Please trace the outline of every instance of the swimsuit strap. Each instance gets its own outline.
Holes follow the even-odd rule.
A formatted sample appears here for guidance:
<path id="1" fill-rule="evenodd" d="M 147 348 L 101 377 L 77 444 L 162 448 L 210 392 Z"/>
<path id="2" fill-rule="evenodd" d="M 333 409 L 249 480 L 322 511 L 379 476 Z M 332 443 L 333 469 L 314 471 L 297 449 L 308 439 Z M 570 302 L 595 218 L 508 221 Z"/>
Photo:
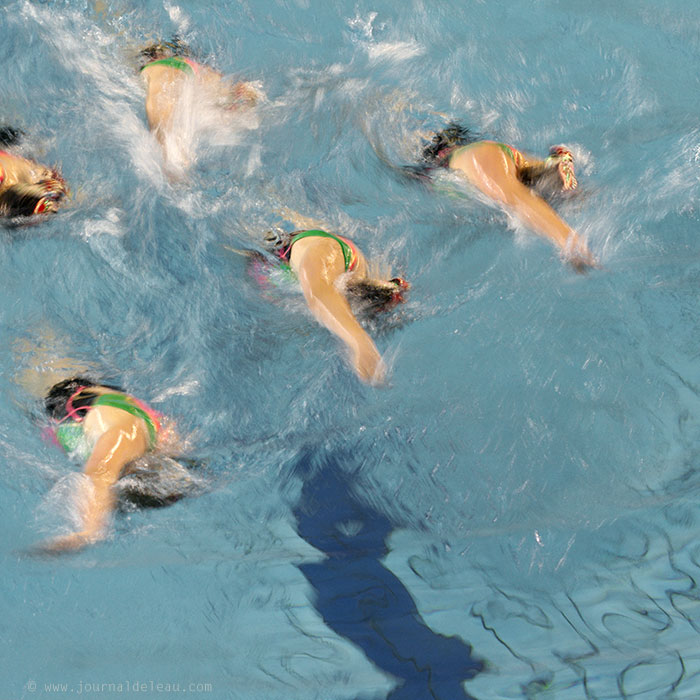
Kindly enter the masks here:
<path id="1" fill-rule="evenodd" d="M 86 412 L 90 410 L 93 406 L 92 404 L 76 407 L 73 406 L 73 401 L 82 391 L 89 387 L 81 386 L 67 399 L 65 406 L 66 415 L 61 419 L 56 421 L 44 431 L 44 437 L 48 438 L 57 445 L 61 447 L 67 452 L 72 452 L 76 445 L 79 436 L 82 430 L 82 423 L 84 416 L 79 415 L 78 411 L 82 410 Z M 61 425 L 68 419 L 72 420 L 65 425 Z"/>
<path id="2" fill-rule="evenodd" d="M 519 150 L 512 146 L 504 143 L 497 143 L 498 147 L 513 161 L 518 171 L 526 165 L 526 160 L 522 153 Z"/>
<path id="3" fill-rule="evenodd" d="M 329 238 L 335 240 L 341 247 L 343 254 L 346 272 L 354 270 L 358 261 L 358 254 L 357 249 L 351 241 L 322 230 L 307 230 L 299 233 L 293 236 L 288 246 L 280 255 L 282 259 L 288 261 L 291 253 L 291 248 L 297 241 L 307 237 L 316 237 Z"/>
<path id="4" fill-rule="evenodd" d="M 159 414 L 144 403 L 128 395 L 127 394 L 99 394 L 92 407 L 99 406 L 106 406 L 116 408 L 143 420 L 146 424 L 148 429 L 150 446 L 154 447 L 157 441 L 157 433 L 160 429 L 160 425 Z"/>
<path id="5" fill-rule="evenodd" d="M 66 416 L 58 422 L 60 423 L 69 418 L 76 422 L 81 422 L 85 416 L 80 416 L 76 411 L 83 410 L 88 411 L 92 405 L 75 408 L 73 406 L 73 401 L 83 390 L 87 388 L 86 386 L 80 386 L 69 398 L 66 402 L 65 406 L 66 410 Z"/>
<path id="6" fill-rule="evenodd" d="M 47 437 L 55 444 L 62 448 L 66 453 L 70 454 L 81 448 L 88 452 L 85 448 L 85 437 L 83 423 L 72 422 L 67 424 L 54 426 L 47 431 Z M 88 454 L 81 455 L 86 458 Z"/>
<path id="7" fill-rule="evenodd" d="M 200 64 L 191 59 L 192 58 L 184 57 L 181 59 L 192 69 L 193 73 L 197 75 L 201 72 L 201 68 Z"/>
<path id="8" fill-rule="evenodd" d="M 521 169 L 527 164 L 527 160 L 519 150 L 509 144 L 491 141 L 476 141 L 471 143 L 449 147 L 439 151 L 436 157 L 436 164 L 440 167 L 444 167 L 449 168 L 452 158 L 465 150 L 482 143 L 492 143 L 499 147 L 504 153 L 508 157 L 513 161 L 517 169 Z"/>
<path id="9" fill-rule="evenodd" d="M 174 68 L 190 74 L 195 74 L 196 72 L 195 67 L 197 64 L 189 59 L 175 56 L 159 59 L 146 64 L 140 70 L 142 71 L 149 67 L 159 65 Z"/>
<path id="10" fill-rule="evenodd" d="M 104 406 L 116 408 L 143 420 L 147 426 L 149 434 L 149 444 L 152 449 L 157 441 L 157 434 L 161 429 L 160 414 L 141 401 L 128 395 L 113 393 L 95 395 L 89 405 L 74 407 L 73 402 L 82 391 L 90 387 L 80 386 L 69 398 L 66 402 L 66 415 L 55 423 L 54 427 L 50 428 L 47 434 L 56 442 L 69 452 L 74 448 L 75 437 L 77 428 L 82 429 L 82 423 L 85 417 L 77 411 L 88 411 L 98 406 Z M 64 425 L 60 425 L 69 419 L 72 421 Z"/>

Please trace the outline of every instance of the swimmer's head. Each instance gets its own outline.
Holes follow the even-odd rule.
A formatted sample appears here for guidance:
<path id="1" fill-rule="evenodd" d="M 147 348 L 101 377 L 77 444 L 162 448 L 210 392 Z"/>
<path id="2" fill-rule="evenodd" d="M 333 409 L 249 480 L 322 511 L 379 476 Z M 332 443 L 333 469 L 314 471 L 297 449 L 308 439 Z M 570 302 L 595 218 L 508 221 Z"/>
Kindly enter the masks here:
<path id="1" fill-rule="evenodd" d="M 352 280 L 348 282 L 347 287 L 348 294 L 359 302 L 362 307 L 362 311 L 368 313 L 387 312 L 397 305 L 405 302 L 404 293 L 410 289 L 410 284 L 401 277 L 395 277 L 387 281 L 374 280 L 368 279 Z"/>
<path id="2" fill-rule="evenodd" d="M 52 180 L 35 183 L 20 183 L 11 186 L 0 193 L 0 216 L 11 217 L 26 217 L 41 214 L 57 213 L 61 200 L 65 197 L 66 189 Z"/>
<path id="3" fill-rule="evenodd" d="M 434 135 L 430 143 L 423 148 L 422 154 L 423 160 L 429 163 L 435 163 L 441 159 L 441 153 L 449 149 L 454 147 L 468 144 L 478 140 L 468 129 L 454 122 L 450 122 L 446 128 L 439 131 Z"/>
<path id="4" fill-rule="evenodd" d="M 24 134 L 21 130 L 7 125 L 0 126 L 0 146 L 6 147 L 16 145 Z"/>
<path id="5" fill-rule="evenodd" d="M 185 57 L 191 56 L 191 49 L 179 37 L 175 36 L 171 41 L 164 41 L 151 44 L 140 51 L 138 55 L 142 67 L 153 61 L 176 56 Z"/>
<path id="6" fill-rule="evenodd" d="M 538 166 L 532 167 L 525 166 L 519 171 L 518 178 L 526 185 L 535 188 L 540 195 L 546 198 L 555 196 L 562 192 L 569 192 L 577 189 L 578 184 L 575 173 L 573 154 L 567 147 L 559 145 L 550 147 L 550 154 L 544 161 L 544 168 Z"/>
<path id="7" fill-rule="evenodd" d="M 269 230 L 264 234 L 263 247 L 268 251 L 275 254 L 279 254 L 290 247 L 292 238 L 297 232 L 285 232 L 281 227 L 276 227 Z"/>
<path id="8" fill-rule="evenodd" d="M 83 402 L 87 399 L 92 399 L 97 396 L 99 392 L 89 390 L 97 387 L 109 389 L 123 393 L 121 389 L 117 387 L 102 383 L 98 383 L 87 377 L 79 376 L 64 380 L 52 386 L 49 390 L 44 401 L 44 407 L 47 414 L 52 418 L 56 420 L 63 420 L 66 416 L 66 404 L 81 388 L 80 397 Z"/>
<path id="9" fill-rule="evenodd" d="M 50 170 L 46 169 L 42 178 L 36 182 L 20 182 L 10 186 L 0 193 L 0 216 L 11 217 L 24 217 L 39 214 L 55 213 L 58 209 L 60 202 L 69 192 L 64 180 L 57 170 Z"/>

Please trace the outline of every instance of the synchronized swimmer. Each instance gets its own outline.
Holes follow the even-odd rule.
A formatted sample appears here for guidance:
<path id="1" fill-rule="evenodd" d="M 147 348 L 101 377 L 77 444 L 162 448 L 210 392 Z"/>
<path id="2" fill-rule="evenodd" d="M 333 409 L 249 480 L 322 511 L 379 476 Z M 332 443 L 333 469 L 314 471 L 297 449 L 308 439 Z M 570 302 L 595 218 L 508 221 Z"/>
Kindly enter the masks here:
<path id="1" fill-rule="evenodd" d="M 565 257 L 577 270 L 582 271 L 597 264 L 583 239 L 567 224 L 558 215 L 550 205 L 531 188 L 538 181 L 552 175 L 560 179 L 562 191 L 574 190 L 578 185 L 574 171 L 574 159 L 570 150 L 562 146 L 552 147 L 549 157 L 543 160 L 526 156 L 513 146 L 503 143 L 474 139 L 468 130 L 456 124 L 451 124 L 446 128 L 436 133 L 430 144 L 423 149 L 423 160 L 429 166 L 447 168 L 453 170 L 493 201 L 514 214 L 535 232 L 546 237 L 559 247 Z"/>
<path id="2" fill-rule="evenodd" d="M 351 363 L 358 377 L 366 383 L 381 384 L 385 381 L 386 369 L 376 345 L 357 319 L 350 302 L 358 302 L 365 311 L 385 310 L 404 300 L 403 295 L 410 285 L 398 276 L 385 281 L 370 277 L 368 264 L 363 254 L 352 241 L 319 228 L 309 228 L 288 233 L 271 232 L 266 239 L 266 247 L 295 273 L 309 308 L 316 320 L 342 341 L 349 352 Z M 291 213 L 294 222 L 309 225 L 309 221 Z"/>
<path id="3" fill-rule="evenodd" d="M 179 165 L 187 165 L 186 145 L 179 141 L 184 138 L 178 127 L 183 107 L 183 98 L 188 88 L 196 91 L 197 104 L 207 104 L 217 109 L 232 111 L 252 108 L 260 98 L 260 94 L 250 82 L 234 82 L 208 66 L 192 59 L 190 49 L 182 42 L 176 40 L 171 42 L 161 42 L 147 47 L 140 52 L 140 72 L 146 87 L 146 114 L 149 127 L 163 149 L 166 160 Z"/>
<path id="4" fill-rule="evenodd" d="M 136 500 L 152 505 L 167 505 L 186 495 L 193 485 L 186 470 L 166 455 L 177 446 L 177 438 L 172 427 L 155 411 L 146 404 L 115 386 L 96 382 L 86 377 L 76 376 L 54 384 L 45 396 L 44 407 L 50 421 L 47 434 L 73 458 L 84 464 L 83 471 L 88 480 L 88 487 L 78 494 L 82 527 L 77 532 L 54 538 L 41 546 L 44 551 L 62 551 L 79 549 L 103 538 L 111 515 L 117 505 L 116 483 L 122 478 L 131 474 L 144 475 L 137 461 L 149 452 L 157 456 L 148 466 L 148 479 L 136 485 L 140 492 Z M 159 470 L 159 461 L 170 467 Z M 165 476 L 169 483 L 158 484 Z"/>

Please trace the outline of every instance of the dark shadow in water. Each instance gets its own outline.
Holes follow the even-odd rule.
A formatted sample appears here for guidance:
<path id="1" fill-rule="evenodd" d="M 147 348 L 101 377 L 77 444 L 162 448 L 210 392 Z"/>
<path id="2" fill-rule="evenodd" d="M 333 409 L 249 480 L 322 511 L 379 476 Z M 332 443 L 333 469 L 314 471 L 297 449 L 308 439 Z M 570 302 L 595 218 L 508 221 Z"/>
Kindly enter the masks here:
<path id="1" fill-rule="evenodd" d="M 376 666 L 395 677 L 401 684 L 387 696 L 387 700 L 421 700 L 425 699 L 454 700 L 470 698 L 462 686 L 464 681 L 472 678 L 483 669 L 483 662 L 473 656 L 471 646 L 456 637 L 447 637 L 433 632 L 421 619 L 414 601 L 405 587 L 380 561 L 388 552 L 385 542 L 394 527 L 387 517 L 357 497 L 351 473 L 337 463 L 347 455 L 332 454 L 321 466 L 318 455 L 305 454 L 296 462 L 294 471 L 304 482 L 300 499 L 294 511 L 300 536 L 327 556 L 322 562 L 300 565 L 301 570 L 317 593 L 315 606 L 329 627 L 358 646 Z"/>

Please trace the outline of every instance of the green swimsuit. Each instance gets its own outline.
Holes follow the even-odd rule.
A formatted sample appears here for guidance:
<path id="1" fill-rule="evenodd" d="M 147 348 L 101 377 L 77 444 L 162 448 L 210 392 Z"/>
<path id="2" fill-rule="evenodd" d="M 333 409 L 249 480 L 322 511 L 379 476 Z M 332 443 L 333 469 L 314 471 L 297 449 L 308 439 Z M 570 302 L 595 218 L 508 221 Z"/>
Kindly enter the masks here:
<path id="1" fill-rule="evenodd" d="M 336 241 L 340 246 L 343 254 L 345 265 L 345 271 L 352 271 L 356 267 L 358 260 L 357 249 L 351 241 L 322 230 L 307 230 L 294 235 L 287 248 L 280 253 L 280 258 L 289 264 L 292 247 L 297 241 L 307 237 L 318 237 L 329 238 Z"/>
<path id="2" fill-rule="evenodd" d="M 110 393 L 98 395 L 90 405 L 81 407 L 83 409 L 91 409 L 98 406 L 106 406 L 119 409 L 143 420 L 146 424 L 149 435 L 149 447 L 153 448 L 157 441 L 157 433 L 160 427 L 157 415 L 154 411 L 136 399 L 125 394 Z M 85 436 L 83 421 L 73 421 L 56 425 L 54 429 L 55 438 L 60 445 L 67 453 L 87 460 L 94 446 Z"/>
<path id="3" fill-rule="evenodd" d="M 188 59 L 179 57 L 167 57 L 169 58 L 158 59 L 142 66 L 141 71 L 152 66 L 160 65 L 175 68 L 191 75 L 195 75 L 195 66 L 194 62 Z"/>
<path id="4" fill-rule="evenodd" d="M 525 165 L 526 161 L 523 155 L 519 150 L 508 144 L 504 143 L 489 141 L 479 141 L 458 147 L 445 153 L 444 162 L 444 167 L 449 167 L 452 160 L 455 156 L 475 146 L 485 143 L 492 143 L 499 147 L 507 157 L 511 159 L 518 169 L 522 168 Z"/>

